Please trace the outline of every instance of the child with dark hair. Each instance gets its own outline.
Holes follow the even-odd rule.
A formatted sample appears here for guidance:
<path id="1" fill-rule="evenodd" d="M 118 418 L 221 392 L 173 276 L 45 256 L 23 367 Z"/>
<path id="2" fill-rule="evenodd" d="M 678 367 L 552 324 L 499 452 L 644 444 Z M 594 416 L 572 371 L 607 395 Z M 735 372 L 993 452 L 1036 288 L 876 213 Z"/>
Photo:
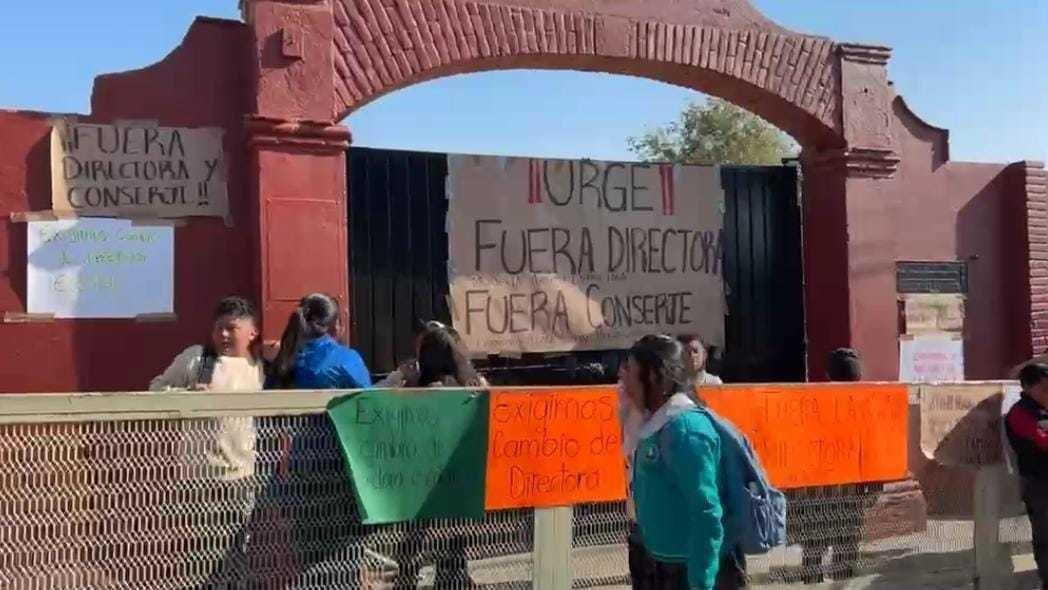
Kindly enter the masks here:
<path id="1" fill-rule="evenodd" d="M 467 349 L 454 329 L 438 321 L 429 321 L 420 325 L 415 341 L 416 358 L 402 364 L 399 368 L 377 384 L 378 388 L 423 388 L 456 387 L 482 388 L 488 386 L 487 381 L 473 368 Z M 439 556 L 430 555 L 420 548 L 431 544 L 422 542 L 430 532 L 425 526 L 417 526 L 404 538 L 389 550 L 388 554 L 398 565 L 398 572 L 393 584 L 393 589 L 416 588 L 419 572 L 427 561 L 434 561 L 435 587 L 472 587 L 468 571 L 467 548 L 469 540 L 467 535 L 456 533 L 441 540 Z"/>
<path id="2" fill-rule="evenodd" d="M 1022 493 L 1032 527 L 1034 555 L 1043 589 L 1048 590 L 1048 364 L 1032 362 L 1020 369 L 1019 378 L 1023 391 L 1019 402 L 1008 412 L 1005 422 L 1008 439 L 1015 452 L 1022 486 Z"/>
<path id="3" fill-rule="evenodd" d="M 861 381 L 863 372 L 861 360 L 858 354 L 854 349 L 846 348 L 840 348 L 831 352 L 828 358 L 827 370 L 827 374 L 830 380 L 834 382 L 856 382 Z"/>
<path id="4" fill-rule="evenodd" d="M 263 364 L 256 354 L 259 334 L 254 306 L 242 297 L 228 297 L 221 300 L 215 310 L 210 338 L 207 343 L 190 346 L 177 356 L 163 373 L 152 380 L 149 387 L 151 391 L 175 390 L 180 389 L 234 391 L 256 391 L 261 389 L 264 373 Z"/>
<path id="5" fill-rule="evenodd" d="M 301 582 L 300 578 L 321 575 L 332 555 L 347 551 L 360 551 L 359 540 L 347 524 L 358 519 L 351 489 L 340 490 L 340 495 L 332 495 L 331 489 L 303 484 L 314 478 L 318 457 L 341 457 L 334 428 L 324 414 L 301 416 L 295 420 L 267 419 L 265 427 L 280 443 L 278 463 L 283 466 L 274 473 L 263 492 L 249 530 L 273 527 L 266 519 L 277 518 L 289 529 L 288 541 L 294 552 L 298 569 L 288 568 L 266 575 L 264 586 L 269 587 L 289 587 Z M 312 293 L 301 298 L 289 317 L 268 372 L 266 387 L 273 389 L 363 389 L 371 386 L 371 376 L 359 353 L 338 341 L 342 328 L 339 302 L 325 293 Z"/>
<path id="6" fill-rule="evenodd" d="M 372 383 L 369 371 L 359 353 L 337 341 L 341 329 L 339 304 L 334 298 L 322 293 L 313 293 L 302 298 L 290 316 L 280 342 L 279 351 L 271 366 L 269 386 L 286 389 L 360 389 L 370 387 Z"/>
<path id="7" fill-rule="evenodd" d="M 244 558 L 248 535 L 244 527 L 255 504 L 255 488 L 248 480 L 255 475 L 255 451 L 257 435 L 253 419 L 249 417 L 219 417 L 188 420 L 179 454 L 185 465 L 182 475 L 188 485 L 203 485 L 214 492 L 214 505 L 221 505 L 221 526 L 205 521 L 206 530 L 200 531 L 200 538 L 213 541 L 216 534 L 229 534 L 223 541 L 231 547 L 203 587 L 228 587 L 242 581 L 247 572 Z M 259 334 L 254 306 L 243 297 L 226 297 L 216 306 L 210 337 L 206 343 L 190 346 L 176 357 L 164 372 L 150 382 L 150 391 L 250 392 L 263 390 L 264 382 L 263 361 L 256 355 Z"/>
<path id="8" fill-rule="evenodd" d="M 708 369 L 709 351 L 702 338 L 696 334 L 679 335 L 677 340 L 684 345 L 688 358 L 692 374 L 692 378 L 696 386 L 703 386 L 722 385 L 723 382 L 720 377 L 709 372 Z"/>
<path id="9" fill-rule="evenodd" d="M 420 340 L 418 351 L 418 362 L 419 372 L 417 380 L 413 385 L 420 387 L 484 387 L 488 384 L 476 371 L 470 361 L 467 353 L 460 341 L 450 329 L 428 331 Z"/>
<path id="10" fill-rule="evenodd" d="M 631 489 L 637 520 L 636 542 L 630 549 L 630 568 L 633 585 L 635 589 L 668 590 L 694 588 L 707 590 L 737 588 L 745 585 L 745 575 L 738 566 L 733 549 L 724 546 L 720 436 L 710 418 L 699 411 L 693 392 L 692 370 L 689 357 L 682 344 L 671 336 L 646 336 L 629 350 L 626 364 L 621 373 L 623 387 L 630 402 L 645 413 L 646 419 L 639 432 L 631 468 Z"/>
<path id="11" fill-rule="evenodd" d="M 475 369 L 469 358 L 469 354 L 458 333 L 452 328 L 438 321 L 424 322 L 415 339 L 415 351 L 416 357 L 402 364 L 385 378 L 375 385 L 380 388 L 455 387 L 485 387 L 489 384 Z"/>
<path id="12" fill-rule="evenodd" d="M 884 488 L 879 484 L 853 484 L 796 490 L 789 495 L 795 502 L 796 525 L 805 529 L 801 542 L 803 553 L 802 561 L 804 568 L 802 579 L 808 583 L 822 582 L 827 574 L 834 579 L 846 579 L 854 576 L 859 556 L 859 546 L 866 505 Z M 862 380 L 863 370 L 861 358 L 858 352 L 850 348 L 838 348 L 829 354 L 827 360 L 827 376 L 831 382 L 858 382 Z M 828 568 L 823 565 L 824 558 L 832 548 L 832 565 Z"/>

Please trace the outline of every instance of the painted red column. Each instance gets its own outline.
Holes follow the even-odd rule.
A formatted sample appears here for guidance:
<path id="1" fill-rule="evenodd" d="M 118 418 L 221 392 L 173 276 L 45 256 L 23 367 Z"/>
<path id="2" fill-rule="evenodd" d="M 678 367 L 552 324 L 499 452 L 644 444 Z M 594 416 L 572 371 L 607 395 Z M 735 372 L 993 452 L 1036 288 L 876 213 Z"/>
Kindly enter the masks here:
<path id="1" fill-rule="evenodd" d="M 886 67 L 891 53 L 888 47 L 841 45 L 838 50 L 841 62 L 842 126 L 847 147 L 804 153 L 804 237 L 809 379 L 816 381 L 826 380 L 825 363 L 828 353 L 836 347 L 855 347 L 863 358 L 866 380 L 895 380 L 898 375 L 898 332 L 893 219 L 888 206 L 899 161 L 891 128 L 893 92 L 888 81 Z"/>
<path id="2" fill-rule="evenodd" d="M 348 266 L 345 154 L 349 144 L 349 133 L 346 127 L 254 118 L 248 121 L 250 159 L 249 172 L 257 180 L 251 190 L 257 199 L 257 271 L 265 339 L 278 339 L 289 314 L 303 295 L 319 291 L 335 296 L 342 305 L 344 316 L 348 309 Z"/>
<path id="3" fill-rule="evenodd" d="M 249 161 L 250 192 L 254 206 L 257 284 L 266 340 L 278 338 L 289 314 L 301 296 L 318 290 L 338 298 L 346 314 L 349 302 L 346 159 L 350 136 L 348 129 L 337 124 L 331 47 L 334 23 L 329 4 L 321 1 L 291 1 L 247 0 L 244 7 L 245 19 L 252 31 L 251 80 L 253 111 L 246 121 Z"/>
<path id="4" fill-rule="evenodd" d="M 847 171 L 837 163 L 806 151 L 802 156 L 802 195 L 805 314 L 808 378 L 812 381 L 826 380 L 826 361 L 828 353 L 835 348 L 849 345 L 851 341 L 849 300 L 848 261 L 845 200 Z"/>

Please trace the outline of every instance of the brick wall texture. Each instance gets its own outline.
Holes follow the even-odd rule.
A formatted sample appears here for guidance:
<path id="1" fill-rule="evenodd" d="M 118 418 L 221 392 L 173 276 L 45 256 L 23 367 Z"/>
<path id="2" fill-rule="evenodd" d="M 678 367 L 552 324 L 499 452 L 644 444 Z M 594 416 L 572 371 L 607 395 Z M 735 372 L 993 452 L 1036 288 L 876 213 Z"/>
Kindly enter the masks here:
<path id="1" fill-rule="evenodd" d="M 383 94 L 420 81 L 454 73 L 511 67 L 542 67 L 544 58 L 564 64 L 564 57 L 578 56 L 581 70 L 587 58 L 600 57 L 653 64 L 670 63 L 696 68 L 752 85 L 756 91 L 770 94 L 795 108 L 799 108 L 832 129 L 840 129 L 839 80 L 835 44 L 829 39 L 792 34 L 779 29 L 739 30 L 638 20 L 556 8 L 554 0 L 548 10 L 460 0 L 332 0 L 336 28 L 334 42 L 337 98 L 345 114 Z M 717 94 L 708 84 L 701 90 Z"/>
<path id="2" fill-rule="evenodd" d="M 1036 355 L 1048 349 L 1048 172 L 1042 162 L 1025 162 L 1020 164 L 1020 185 L 1026 196 L 1027 231 L 1029 251 L 1030 328 L 1032 349 Z"/>

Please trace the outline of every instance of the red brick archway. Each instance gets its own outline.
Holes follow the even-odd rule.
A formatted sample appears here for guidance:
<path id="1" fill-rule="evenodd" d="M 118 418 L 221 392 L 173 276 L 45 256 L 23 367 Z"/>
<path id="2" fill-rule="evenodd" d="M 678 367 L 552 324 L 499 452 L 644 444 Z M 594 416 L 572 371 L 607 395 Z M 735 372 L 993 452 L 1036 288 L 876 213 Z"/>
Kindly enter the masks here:
<path id="1" fill-rule="evenodd" d="M 344 267 L 347 259 L 345 207 L 344 150 L 350 133 L 337 122 L 355 109 L 387 93 L 424 81 L 454 74 L 516 68 L 568 69 L 626 74 L 672 83 L 724 98 L 757 113 L 791 134 L 802 145 L 804 169 L 806 307 L 819 310 L 819 322 L 809 322 L 808 333 L 813 378 L 821 376 L 821 360 L 834 346 L 851 345 L 869 350 L 871 376 L 887 377 L 895 373 L 894 277 L 887 264 L 872 274 L 849 247 L 861 241 L 859 199 L 883 199 L 883 180 L 894 177 L 899 161 L 893 135 L 895 95 L 887 79 L 888 48 L 846 44 L 789 31 L 768 20 L 744 0 L 653 0 L 642 2 L 610 2 L 606 0 L 244 0 L 245 19 L 253 33 L 255 113 L 248 124 L 255 168 L 261 250 L 261 296 L 267 317 L 283 316 L 307 283 L 347 296 Z M 303 267 L 297 254 L 304 249 L 333 253 L 315 269 Z M 309 199 L 287 186 L 286 178 L 319 178 Z M 863 317 L 857 317 L 858 287 L 884 300 L 879 306 L 863 305 Z M 277 327 L 269 321 L 265 330 L 272 336 Z M 324 220 L 320 230 L 307 220 Z M 329 280 L 310 279 L 321 271 Z"/>
<path id="2" fill-rule="evenodd" d="M 588 70 L 638 76 L 688 87 L 728 99 L 762 116 L 798 138 L 805 145 L 824 146 L 842 143 L 837 45 L 827 39 L 804 36 L 781 30 L 754 13 L 745 21 L 753 28 L 735 29 L 725 25 L 740 23 L 740 17 L 698 18 L 691 14 L 661 21 L 639 7 L 635 18 L 571 8 L 571 2 L 534 2 L 532 7 L 498 0 L 483 2 L 423 2 L 419 0 L 391 3 L 380 0 L 333 0 L 335 89 L 342 116 L 384 94 L 421 81 L 460 73 L 513 68 Z"/>

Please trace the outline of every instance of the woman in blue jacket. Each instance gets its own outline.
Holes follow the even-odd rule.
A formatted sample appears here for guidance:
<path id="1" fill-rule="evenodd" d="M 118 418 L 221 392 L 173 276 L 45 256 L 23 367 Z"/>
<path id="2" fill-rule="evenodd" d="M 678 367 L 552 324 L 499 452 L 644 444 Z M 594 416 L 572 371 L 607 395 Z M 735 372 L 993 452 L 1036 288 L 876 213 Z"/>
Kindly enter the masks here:
<path id="1" fill-rule="evenodd" d="M 269 382 L 270 387 L 286 389 L 362 389 L 372 386 L 370 374 L 361 357 L 356 351 L 340 343 L 336 339 L 341 330 L 338 302 L 333 298 L 323 293 L 315 293 L 303 297 L 289 319 L 281 339 L 279 352 L 272 363 Z"/>
<path id="2" fill-rule="evenodd" d="M 630 348 L 622 377 L 624 389 L 631 402 L 649 416 L 638 434 L 639 439 L 632 463 L 632 491 L 640 537 L 649 557 L 641 571 L 632 571 L 634 588 L 665 590 L 710 590 L 726 586 L 718 577 L 722 555 L 723 536 L 720 473 L 721 444 L 719 436 L 709 418 L 699 411 L 691 396 L 692 387 L 684 346 L 670 336 L 647 336 Z"/>
<path id="3" fill-rule="evenodd" d="M 290 525 L 291 533 L 289 540 L 296 555 L 297 568 L 282 568 L 277 572 L 266 572 L 266 584 L 279 588 L 303 585 L 328 587 L 331 578 L 356 579 L 360 574 L 358 567 L 364 551 L 363 540 L 347 523 L 358 522 L 353 494 L 348 485 L 335 488 L 317 485 L 320 469 L 331 469 L 328 463 L 318 463 L 341 455 L 333 427 L 325 415 L 319 414 L 288 419 L 274 419 L 259 430 L 280 440 L 280 468 L 276 470 L 256 510 L 254 530 L 277 529 Z M 271 363 L 266 388 L 287 389 L 362 389 L 372 386 L 370 374 L 359 353 L 336 340 L 341 330 L 338 301 L 326 294 L 316 293 L 303 297 L 289 319 L 281 339 L 279 352 Z M 348 552 L 355 556 L 346 564 L 344 556 Z M 332 489 L 341 489 L 341 496 L 332 495 Z M 343 556 L 337 564 L 331 559 L 337 555 Z M 266 522 L 274 518 L 282 522 Z"/>

